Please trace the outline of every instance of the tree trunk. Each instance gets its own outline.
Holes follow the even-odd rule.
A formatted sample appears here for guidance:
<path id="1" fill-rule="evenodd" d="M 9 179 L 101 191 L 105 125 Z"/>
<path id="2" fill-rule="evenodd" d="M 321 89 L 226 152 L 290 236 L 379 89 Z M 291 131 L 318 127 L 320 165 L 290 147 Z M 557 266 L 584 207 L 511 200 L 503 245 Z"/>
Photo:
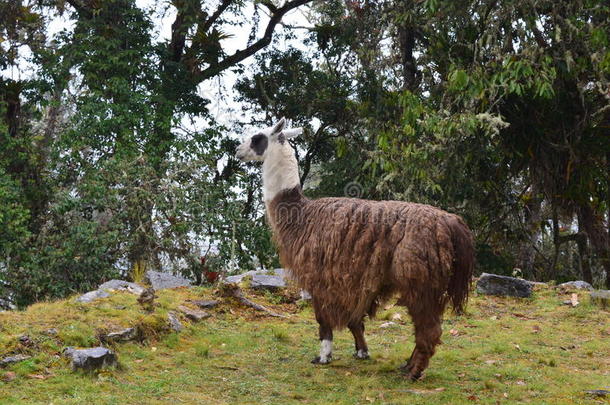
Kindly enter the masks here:
<path id="1" fill-rule="evenodd" d="M 536 251 L 535 247 L 540 228 L 540 224 L 542 200 L 534 195 L 527 203 L 525 207 L 525 221 L 524 225 L 525 231 L 525 238 L 520 247 L 516 267 L 520 268 L 524 277 L 528 277 L 534 274 L 534 264 Z"/>
<path id="2" fill-rule="evenodd" d="M 579 209 L 578 216 L 578 225 L 579 227 L 578 236 L 576 240 L 578 248 L 579 256 L 579 265 L 583 280 L 591 284 L 593 283 L 593 279 L 591 269 L 591 258 L 589 245 L 588 236 L 586 232 L 583 218 Z"/>
<path id="3" fill-rule="evenodd" d="M 405 15 L 413 10 L 413 5 L 411 1 L 405 1 L 399 9 L 402 14 L 403 21 L 398 28 L 398 44 L 400 49 L 401 62 L 403 70 L 403 89 L 413 92 L 418 86 L 418 72 L 415 59 L 413 53 L 415 45 L 416 29 L 410 18 L 406 18 Z"/>
<path id="4" fill-rule="evenodd" d="M 554 278 L 555 274 L 555 270 L 559 255 L 560 243 L 559 224 L 557 208 L 553 206 L 552 211 L 552 227 L 554 246 L 554 252 L 551 264 L 549 268 L 549 275 Z"/>
<path id="5" fill-rule="evenodd" d="M 608 226 L 604 223 L 603 216 L 596 212 L 588 202 L 579 207 L 579 217 L 582 217 L 583 226 L 589 238 L 592 247 L 596 254 L 599 258 L 600 262 L 606 273 L 606 288 L 610 289 L 610 235 L 608 232 Z"/>

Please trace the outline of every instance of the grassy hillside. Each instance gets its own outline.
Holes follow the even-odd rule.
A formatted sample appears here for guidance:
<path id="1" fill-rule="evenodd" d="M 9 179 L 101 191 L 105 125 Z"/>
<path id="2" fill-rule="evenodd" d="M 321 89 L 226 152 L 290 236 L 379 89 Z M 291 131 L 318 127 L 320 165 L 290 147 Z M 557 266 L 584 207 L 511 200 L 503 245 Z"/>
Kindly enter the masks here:
<path id="1" fill-rule="evenodd" d="M 610 389 L 610 313 L 589 305 L 586 293 L 578 293 L 582 302 L 575 308 L 561 304 L 568 296 L 550 288 L 539 289 L 530 300 L 473 296 L 463 317 L 446 314 L 443 341 L 423 380 L 414 384 L 405 380 L 396 369 L 413 348 L 411 326 L 404 308 L 387 308 L 379 318 L 367 323 L 367 336 L 372 359 L 364 361 L 354 359 L 351 335 L 346 330 L 335 334 L 335 361 L 327 366 L 315 366 L 309 363 L 318 350 L 317 327 L 310 307 L 306 304 L 282 303 L 282 297 L 271 295 L 249 295 L 253 300 L 290 315 L 288 319 L 271 318 L 227 299 L 212 311 L 213 317 L 198 323 L 183 322 L 186 327 L 180 334 L 168 331 L 166 313 L 190 299 L 213 298 L 214 291 L 208 287 L 160 291 L 157 309 L 150 315 L 141 310 L 134 295 L 121 292 L 91 304 L 77 304 L 72 300 L 35 304 L 23 312 L 0 313 L 0 357 L 19 352 L 33 355 L 32 359 L 0 369 L 0 404 L 159 404 L 248 403 L 285 404 L 289 403 L 390 404 L 475 404 L 522 403 L 545 404 L 607 403 L 608 399 L 589 397 L 583 390 Z M 72 372 L 61 352 L 66 345 L 87 347 L 99 344 L 97 337 L 101 332 L 138 325 L 145 340 L 114 345 L 120 364 L 119 368 L 90 375 Z M 395 325 L 381 328 L 396 313 L 402 315 Z M 18 340 L 23 333 L 31 338 L 24 343 Z M 56 327 L 57 334 L 44 331 Z"/>

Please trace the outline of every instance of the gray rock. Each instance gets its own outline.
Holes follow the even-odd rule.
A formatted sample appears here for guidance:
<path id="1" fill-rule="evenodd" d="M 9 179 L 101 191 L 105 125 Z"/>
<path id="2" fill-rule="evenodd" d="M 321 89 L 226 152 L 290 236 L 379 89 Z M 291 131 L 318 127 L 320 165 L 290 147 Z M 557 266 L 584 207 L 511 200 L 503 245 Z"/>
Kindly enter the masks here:
<path id="1" fill-rule="evenodd" d="M 24 361 L 31 358 L 32 357 L 28 355 L 18 354 L 17 355 L 6 357 L 1 360 L 0 361 L 0 366 L 7 366 L 7 365 L 19 362 Z"/>
<path id="2" fill-rule="evenodd" d="M 45 330 L 44 333 L 50 336 L 57 336 L 59 332 L 58 329 L 54 328 L 52 328 Z"/>
<path id="3" fill-rule="evenodd" d="M 124 341 L 122 342 L 133 340 L 137 337 L 137 330 L 134 328 L 126 328 L 126 329 L 114 332 L 111 332 L 101 337 L 103 341 L 110 342 L 119 342 Z"/>
<path id="4" fill-rule="evenodd" d="M 280 268 L 269 271 L 262 270 L 258 271 L 250 271 L 237 275 L 227 277 L 224 281 L 228 283 L 240 283 L 247 277 L 251 277 L 251 282 L 250 287 L 256 289 L 260 289 L 275 290 L 285 288 L 288 278 L 287 272 L 283 269 Z"/>
<path id="5" fill-rule="evenodd" d="M 610 396 L 610 391 L 608 390 L 604 390 L 600 389 L 598 390 L 588 390 L 584 391 L 586 394 L 591 396 L 603 398 L 607 396 Z"/>
<path id="6" fill-rule="evenodd" d="M 89 303 L 99 299 L 106 298 L 110 296 L 111 295 L 107 292 L 102 290 L 95 290 L 87 293 L 81 296 L 76 299 L 76 302 L 83 303 Z"/>
<path id="7" fill-rule="evenodd" d="M 252 280 L 250 286 L 251 288 L 256 289 L 275 290 L 287 287 L 286 286 L 286 281 L 282 276 L 274 275 L 256 274 L 252 276 Z"/>
<path id="8" fill-rule="evenodd" d="M 148 283 L 152 286 L 154 290 L 168 289 L 180 287 L 186 287 L 192 285 L 191 281 L 183 277 L 174 275 L 167 273 L 158 272 L 150 270 L 146 272 L 145 277 Z"/>
<path id="9" fill-rule="evenodd" d="M 580 280 L 576 280 L 578 281 L 572 281 L 563 283 L 558 285 L 557 287 L 563 289 L 574 289 L 587 290 L 592 291 L 593 289 L 592 285 L 587 282 Z"/>
<path id="10" fill-rule="evenodd" d="M 312 297 L 310 293 L 305 290 L 301 290 L 300 293 L 300 299 L 304 301 L 307 301 L 312 299 Z"/>
<path id="11" fill-rule="evenodd" d="M 605 308 L 610 308 L 610 290 L 595 290 L 590 293 L 591 302 L 596 304 L 602 308 L 607 309 Z"/>
<path id="12" fill-rule="evenodd" d="M 211 316 L 208 312 L 204 311 L 195 310 L 182 305 L 177 308 L 181 311 L 181 312 L 185 314 L 186 317 L 196 322 L 200 321 L 207 318 Z"/>
<path id="13" fill-rule="evenodd" d="M 145 288 L 135 283 L 122 280 L 110 280 L 100 285 L 98 289 L 100 290 L 117 291 L 127 291 L 137 295 L 140 295 Z"/>
<path id="14" fill-rule="evenodd" d="M 219 301 L 215 300 L 193 300 L 192 303 L 200 308 L 205 309 L 210 309 L 216 307 L 219 303 Z"/>
<path id="15" fill-rule="evenodd" d="M 477 282 L 476 288 L 478 293 L 487 295 L 510 296 L 524 298 L 530 297 L 532 292 L 532 284 L 526 280 L 505 276 L 483 273 Z"/>
<path id="16" fill-rule="evenodd" d="M 175 331 L 175 332 L 179 332 L 183 329 L 183 325 L 182 324 L 175 313 L 169 311 L 168 315 L 168 319 L 171 329 Z"/>
<path id="17" fill-rule="evenodd" d="M 70 357 L 72 360 L 72 366 L 73 370 L 79 370 L 90 371 L 102 368 L 116 366 L 117 364 L 117 355 L 112 351 L 103 347 L 95 347 L 97 348 L 81 349 L 67 348 L 64 352 L 66 356 Z"/>
<path id="18" fill-rule="evenodd" d="M 265 272 L 253 271 L 255 270 L 251 271 L 250 271 L 240 274 L 226 277 L 224 281 L 227 283 L 238 283 L 242 282 L 244 278 L 250 276 L 250 277 L 256 274 L 262 274 Z"/>

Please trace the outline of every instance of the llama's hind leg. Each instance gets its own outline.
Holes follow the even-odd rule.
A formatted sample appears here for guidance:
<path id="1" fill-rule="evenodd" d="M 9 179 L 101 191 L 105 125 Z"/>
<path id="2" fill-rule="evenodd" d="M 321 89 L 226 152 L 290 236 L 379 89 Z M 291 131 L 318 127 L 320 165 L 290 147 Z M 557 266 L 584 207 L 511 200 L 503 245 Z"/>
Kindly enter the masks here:
<path id="1" fill-rule="evenodd" d="M 354 357 L 358 359 L 370 359 L 368 349 L 364 335 L 364 321 L 360 320 L 359 322 L 353 322 L 348 324 L 348 328 L 349 328 L 354 337 L 355 343 L 355 351 Z"/>
<path id="2" fill-rule="evenodd" d="M 415 328 L 415 335 L 416 345 L 409 360 L 401 368 L 411 380 L 416 381 L 422 376 L 423 372 L 428 366 L 430 358 L 434 355 L 436 346 L 440 343 L 440 338 L 442 333 L 441 324 L 441 311 L 438 309 L 431 310 L 431 307 L 424 308 L 418 306 L 418 308 L 409 308 L 409 312 L 412 318 Z"/>

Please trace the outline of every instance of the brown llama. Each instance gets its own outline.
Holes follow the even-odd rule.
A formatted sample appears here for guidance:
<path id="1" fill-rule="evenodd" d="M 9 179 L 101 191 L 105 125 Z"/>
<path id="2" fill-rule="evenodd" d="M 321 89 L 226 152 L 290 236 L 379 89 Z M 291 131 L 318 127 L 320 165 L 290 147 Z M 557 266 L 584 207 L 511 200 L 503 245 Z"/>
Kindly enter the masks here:
<path id="1" fill-rule="evenodd" d="M 300 129 L 285 130 L 283 120 L 245 140 L 237 149 L 237 157 L 244 161 L 254 160 L 263 161 L 263 190 L 268 219 L 278 248 L 282 265 L 289 270 L 299 286 L 311 294 L 321 342 L 320 354 L 311 362 L 325 365 L 331 361 L 333 330 L 348 327 L 355 339 L 356 358 L 369 359 L 368 349 L 364 336 L 364 316 L 373 317 L 380 306 L 394 295 L 398 296 L 398 305 L 406 306 L 414 324 L 416 345 L 409 359 L 401 368 L 411 380 L 420 379 L 441 338 L 441 317 L 448 302 L 457 313 L 461 311 L 467 299 L 474 261 L 474 250 L 471 232 L 460 217 L 428 205 L 395 201 L 373 201 L 350 198 L 325 198 L 310 200 L 302 195 L 294 149 L 285 140 L 301 133 Z"/>

